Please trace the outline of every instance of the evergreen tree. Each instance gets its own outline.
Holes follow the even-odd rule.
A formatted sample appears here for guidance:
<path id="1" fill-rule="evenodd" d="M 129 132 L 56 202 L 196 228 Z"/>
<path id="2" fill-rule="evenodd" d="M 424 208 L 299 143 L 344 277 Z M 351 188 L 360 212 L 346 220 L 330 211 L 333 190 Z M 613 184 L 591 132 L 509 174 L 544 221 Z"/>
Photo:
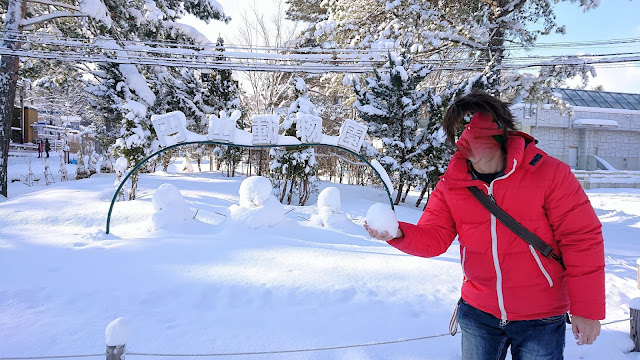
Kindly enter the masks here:
<path id="1" fill-rule="evenodd" d="M 203 100 L 211 114 L 219 114 L 222 110 L 227 115 L 231 115 L 232 112 L 241 108 L 240 99 L 240 93 L 238 81 L 233 78 L 233 74 L 231 70 L 219 69 L 212 69 L 209 73 L 203 74 L 203 81 L 205 89 L 203 96 Z M 214 154 L 225 167 L 227 176 L 234 177 L 237 165 L 245 152 L 244 148 L 233 146 L 218 146 L 213 149 Z M 223 61 L 228 60 L 221 54 L 224 50 L 224 41 L 222 37 L 218 37 L 216 44 L 216 51 L 220 53 L 215 59 L 217 61 Z M 240 129 L 245 129 L 246 125 L 244 121 L 245 113 L 236 122 L 236 126 Z"/>
<path id="2" fill-rule="evenodd" d="M 317 183 L 316 179 L 317 165 L 313 148 L 293 147 L 273 148 L 269 151 L 272 158 L 270 169 L 273 182 L 280 193 L 280 201 L 290 204 L 295 194 L 299 205 L 305 205 L 311 195 L 317 191 Z M 320 119 L 316 106 L 310 101 L 304 79 L 295 76 L 291 81 L 293 101 L 288 109 L 286 118 L 280 126 L 280 130 L 287 136 L 296 136 L 298 120 L 305 118 L 316 120 Z"/>
<path id="3" fill-rule="evenodd" d="M 419 128 L 419 121 L 423 104 L 426 99 L 425 92 L 417 89 L 419 84 L 430 71 L 426 66 L 416 65 L 406 51 L 400 54 L 388 53 L 388 61 L 381 71 L 375 71 L 375 76 L 366 79 L 366 89 L 361 88 L 360 83 L 354 83 L 354 90 L 358 98 L 355 104 L 358 114 L 369 126 L 369 135 L 381 142 L 382 148 L 377 157 L 379 162 L 384 166 L 386 171 L 396 179 L 397 193 L 395 204 L 400 202 L 405 184 L 411 182 L 416 174 L 416 167 L 422 160 L 431 144 L 427 140 L 429 133 Z"/>

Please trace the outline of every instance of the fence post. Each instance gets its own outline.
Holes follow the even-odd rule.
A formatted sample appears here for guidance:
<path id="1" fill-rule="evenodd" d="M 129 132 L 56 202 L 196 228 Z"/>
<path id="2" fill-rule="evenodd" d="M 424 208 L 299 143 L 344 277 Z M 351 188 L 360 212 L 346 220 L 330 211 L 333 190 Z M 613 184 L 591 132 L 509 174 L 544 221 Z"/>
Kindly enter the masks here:
<path id="1" fill-rule="evenodd" d="M 126 351 L 126 345 L 130 332 L 130 327 L 128 321 L 124 318 L 120 317 L 112 321 L 107 327 L 105 331 L 106 345 L 106 360 L 124 360 L 124 356 Z"/>

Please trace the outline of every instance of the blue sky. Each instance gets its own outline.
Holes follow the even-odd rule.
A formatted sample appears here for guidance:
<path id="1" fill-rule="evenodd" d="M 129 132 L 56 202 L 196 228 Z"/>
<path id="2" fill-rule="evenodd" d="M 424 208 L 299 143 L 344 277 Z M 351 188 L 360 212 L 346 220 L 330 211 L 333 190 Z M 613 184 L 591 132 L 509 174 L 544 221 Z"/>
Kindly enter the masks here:
<path id="1" fill-rule="evenodd" d="M 557 22 L 562 25 L 566 25 L 566 35 L 553 34 L 542 37 L 537 42 L 542 43 L 588 41 L 614 39 L 640 38 L 640 0 L 633 1 L 627 0 L 602 0 L 597 8 L 584 12 L 579 2 L 564 1 L 554 6 Z M 633 66 L 618 66 L 596 67 L 597 76 L 591 80 L 587 88 L 591 88 L 597 85 L 602 85 L 608 91 L 640 93 L 640 62 Z M 218 34 L 222 34 L 227 43 L 237 43 L 234 32 L 241 22 L 240 14 L 252 4 L 255 0 L 217 0 L 224 8 L 226 13 L 234 19 L 227 26 L 218 22 L 213 22 L 207 26 L 196 24 L 197 28 L 214 41 Z M 594 47 L 535 50 L 533 54 L 547 55 L 586 54 L 597 54 L 623 52 L 640 52 L 640 43 L 618 47 Z M 272 11 L 271 0 L 258 0 L 259 7 L 268 12 Z M 579 83 L 575 81 L 569 84 L 575 86 Z"/>

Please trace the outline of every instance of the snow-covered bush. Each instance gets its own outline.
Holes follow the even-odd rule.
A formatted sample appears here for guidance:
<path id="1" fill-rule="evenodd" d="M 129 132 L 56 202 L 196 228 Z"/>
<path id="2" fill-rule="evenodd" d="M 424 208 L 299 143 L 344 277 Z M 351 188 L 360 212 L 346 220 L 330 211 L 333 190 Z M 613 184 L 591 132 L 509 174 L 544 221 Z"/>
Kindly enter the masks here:
<path id="1" fill-rule="evenodd" d="M 195 214 L 187 205 L 183 197 L 178 188 L 171 184 L 162 184 L 154 193 L 152 200 L 154 211 L 151 215 L 148 226 L 150 231 L 154 231 L 182 225 L 187 221 L 193 218 Z"/>
<path id="2" fill-rule="evenodd" d="M 90 177 L 90 173 L 86 170 L 84 156 L 80 150 L 76 155 L 77 161 L 76 176 L 76 180 L 82 179 Z"/>

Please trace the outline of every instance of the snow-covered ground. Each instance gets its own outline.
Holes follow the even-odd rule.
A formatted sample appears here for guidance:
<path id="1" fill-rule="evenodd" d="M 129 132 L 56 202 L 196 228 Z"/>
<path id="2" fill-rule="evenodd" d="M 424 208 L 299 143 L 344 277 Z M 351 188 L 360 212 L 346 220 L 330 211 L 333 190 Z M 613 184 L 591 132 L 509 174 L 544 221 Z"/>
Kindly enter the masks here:
<path id="1" fill-rule="evenodd" d="M 239 204 L 239 190 L 243 177 L 225 178 L 218 172 L 177 173 L 177 164 L 167 172 L 141 176 L 138 201 L 115 203 L 109 235 L 105 234 L 106 218 L 113 192 L 114 174 L 97 174 L 88 179 L 60 182 L 58 157 L 52 152 L 51 169 L 57 182 L 45 187 L 42 159 L 32 158 L 33 173 L 41 179 L 33 188 L 18 182 L 10 183 L 9 199 L 0 203 L 0 358 L 51 355 L 102 354 L 105 349 L 105 328 L 115 318 L 126 317 L 131 330 L 127 352 L 187 354 L 263 352 L 310 348 L 345 347 L 320 351 L 241 356 L 254 359 L 460 359 L 460 334 L 402 342 L 395 341 L 446 334 L 462 281 L 457 241 L 444 255 L 430 259 L 409 256 L 369 237 L 361 225 L 372 203 L 388 203 L 384 190 L 322 182 L 321 190 L 332 185 L 340 189 L 341 212 L 352 221 L 334 222 L 324 228 L 321 221 L 307 221 L 317 214 L 314 198 L 308 207 L 285 206 L 285 220 L 274 226 L 254 229 L 229 219 L 229 207 Z M 629 300 L 640 296 L 636 279 L 636 261 L 640 256 L 640 189 L 600 189 L 587 191 L 604 227 L 606 250 L 607 322 L 629 318 Z M 629 337 L 629 320 L 604 326 L 601 336 L 593 346 L 577 346 L 568 329 L 566 359 L 640 359 L 640 354 L 627 352 L 634 346 Z M 188 206 L 198 214 L 181 226 L 149 233 L 149 219 L 154 210 L 152 195 L 164 183 L 178 187 Z M 414 207 L 412 197 L 397 208 L 398 220 L 416 222 L 422 212 Z M 27 174 L 25 157 L 10 158 L 10 177 L 20 178 Z M 71 179 L 75 167 L 67 165 Z M 388 341 L 395 343 L 380 345 L 371 344 Z M 130 355 L 134 358 L 155 358 Z M 372 346 L 347 347 L 360 344 Z"/>

